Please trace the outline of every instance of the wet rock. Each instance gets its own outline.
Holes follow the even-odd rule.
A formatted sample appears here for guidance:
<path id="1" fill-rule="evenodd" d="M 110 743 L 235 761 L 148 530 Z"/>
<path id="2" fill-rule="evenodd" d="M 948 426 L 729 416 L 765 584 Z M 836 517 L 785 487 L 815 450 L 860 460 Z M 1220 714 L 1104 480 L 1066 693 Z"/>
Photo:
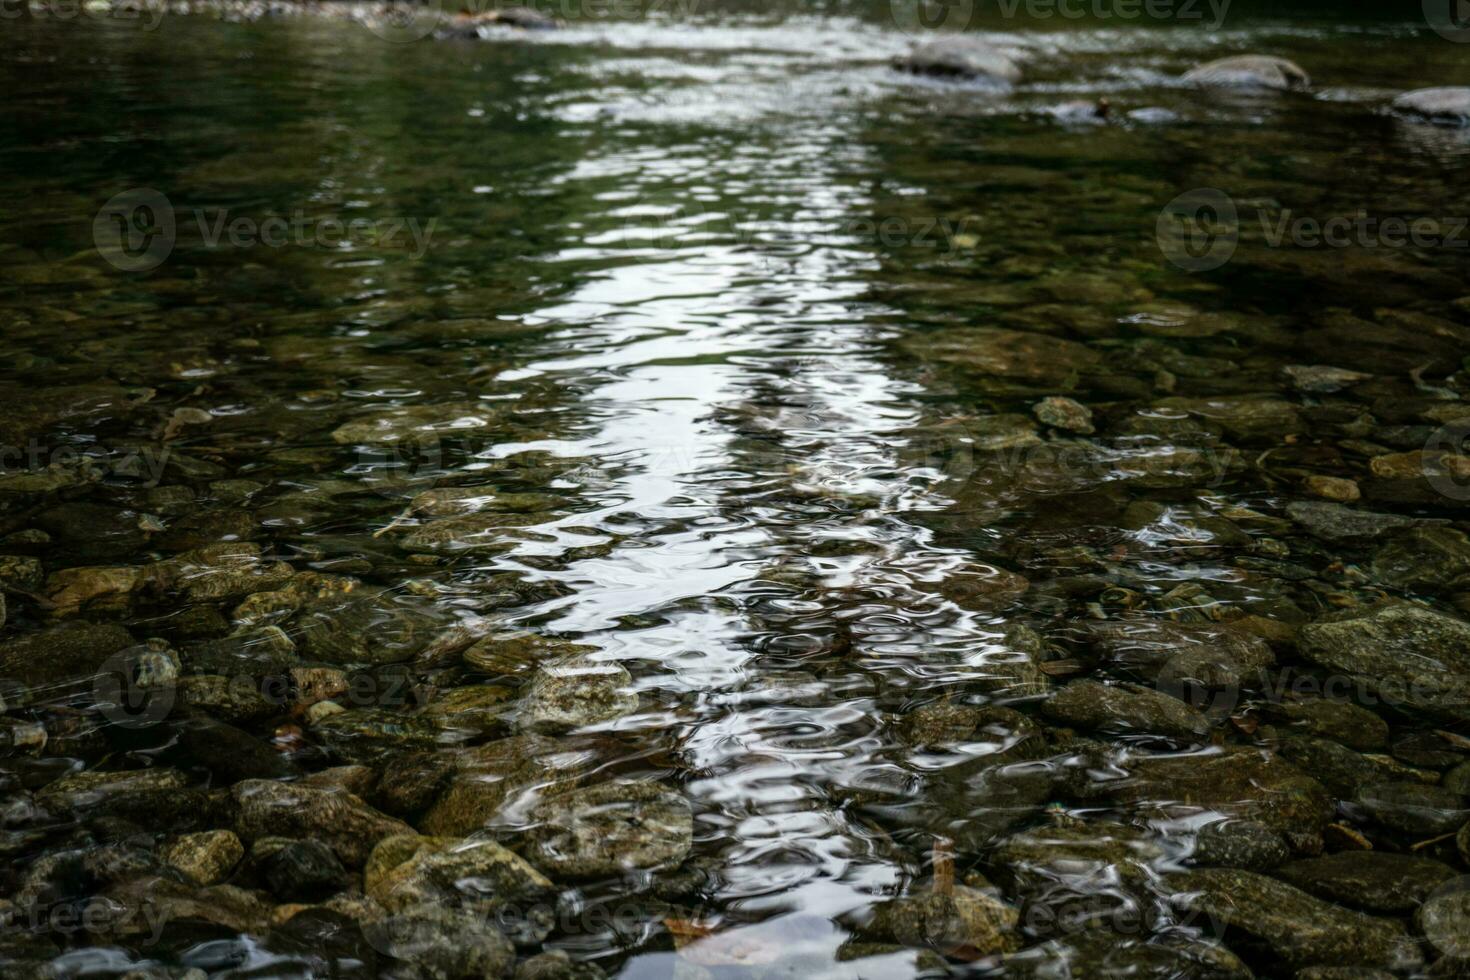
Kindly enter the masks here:
<path id="1" fill-rule="evenodd" d="M 1234 953 L 1217 943 L 1184 935 L 1167 933 L 1144 938 L 1121 936 L 1110 930 L 1097 929 L 1069 935 L 1005 957 L 1002 962 L 1005 977 L 1021 980 L 1187 980 L 1251 980 L 1253 975 Z"/>
<path id="2" fill-rule="evenodd" d="M 513 540 L 515 529 L 537 525 L 545 521 L 545 515 L 516 513 L 488 513 L 432 521 L 411 530 L 399 539 L 398 544 L 404 551 L 417 554 L 457 555 L 469 552 L 496 552 L 509 547 Z"/>
<path id="3" fill-rule="evenodd" d="M 1420 709 L 1442 718 L 1470 721 L 1470 624 L 1410 603 L 1389 602 L 1370 607 L 1332 614 L 1299 630 L 1299 650 L 1305 658 L 1324 668 L 1345 674 L 1391 705 Z"/>
<path id="4" fill-rule="evenodd" d="M 465 664 L 476 671 L 496 676 L 512 676 L 527 672 L 541 665 L 562 660 L 571 660 L 597 652 L 595 647 L 523 632 L 487 636 L 472 645 L 462 653 Z"/>
<path id="5" fill-rule="evenodd" d="M 535 674 L 521 703 L 519 725 L 525 731 L 543 734 L 555 734 L 613 721 L 636 711 L 639 697 L 631 690 L 632 680 L 626 669 L 618 663 L 580 658 L 542 667 Z"/>
<path id="6" fill-rule="evenodd" d="M 446 404 L 406 406 L 364 416 L 342 425 L 332 432 L 332 438 L 339 444 L 385 445 L 430 440 L 482 430 L 488 427 L 499 413 L 491 405 L 475 402 L 458 402 Z"/>
<path id="7" fill-rule="evenodd" d="M 390 835 L 411 832 L 408 826 L 375 810 L 358 798 L 341 790 L 316 788 L 262 780 L 248 780 L 234 786 L 233 795 L 237 808 L 236 831 L 246 843 L 267 836 L 315 839 L 326 842 L 347 867 L 360 867 L 378 841 Z"/>
<path id="8" fill-rule="evenodd" d="M 264 558 L 260 546 L 249 542 L 223 542 L 187 551 L 157 566 L 157 572 L 167 583 L 181 591 L 193 602 L 216 602 L 241 598 L 252 593 L 272 590 L 281 587 L 295 574 L 293 568 L 285 562 Z"/>
<path id="9" fill-rule="evenodd" d="M 1321 475 L 1310 475 L 1303 482 L 1303 490 L 1310 495 L 1331 501 L 1343 503 L 1351 503 L 1361 498 L 1361 491 L 1357 483 L 1350 479 Z"/>
<path id="10" fill-rule="evenodd" d="M 1374 913 L 1393 915 L 1411 913 L 1443 883 L 1457 876 L 1456 870 L 1441 862 L 1426 858 L 1375 851 L 1345 851 L 1329 855 L 1292 862 L 1279 868 L 1275 875 L 1286 882 L 1329 901 Z"/>
<path id="11" fill-rule="evenodd" d="M 1313 501 L 1298 501 L 1287 505 L 1287 514 L 1311 535 L 1332 544 L 1340 544 L 1374 540 L 1416 524 L 1414 519 L 1395 514 L 1379 513 L 1351 508 L 1339 504 Z"/>
<path id="12" fill-rule="evenodd" d="M 1470 760 L 1460 763 L 1444 775 L 1441 783 L 1446 789 L 1456 793 L 1470 800 Z"/>
<path id="13" fill-rule="evenodd" d="M 534 905 L 549 904 L 554 891 L 551 881 L 521 858 L 493 841 L 432 838 L 413 838 L 413 850 L 403 857 L 409 841 L 390 838 L 379 845 L 369 863 L 375 871 L 368 895 L 392 913 L 425 905 L 476 910 L 489 920 L 507 925 Z M 545 918 L 536 922 L 524 921 L 512 929 L 515 934 L 527 929 L 532 942 L 544 937 Z"/>
<path id="14" fill-rule="evenodd" d="M 185 648 L 185 661 L 191 669 L 214 675 L 235 678 L 255 678 L 283 674 L 298 661 L 296 644 L 281 628 L 273 626 L 243 629 L 221 639 L 205 641 Z"/>
<path id="15" fill-rule="evenodd" d="M 1108 662 L 1156 684 L 1160 689 L 1199 704 L 1187 695 L 1197 689 L 1236 691 L 1261 681 L 1266 670 L 1276 662 L 1268 643 L 1253 634 L 1224 627 L 1138 619 L 1089 625 L 1087 632 Z"/>
<path id="16" fill-rule="evenodd" d="M 1310 86 L 1310 78 L 1301 67 L 1286 59 L 1267 55 L 1240 55 L 1215 60 L 1193 67 L 1181 77 L 1183 81 L 1201 86 L 1278 89 L 1304 89 Z"/>
<path id="17" fill-rule="evenodd" d="M 1345 702 L 1322 699 L 1288 702 L 1271 706 L 1270 712 L 1284 719 L 1287 726 L 1293 730 L 1304 734 L 1331 739 L 1358 751 L 1375 751 L 1387 746 L 1390 728 L 1382 718 L 1367 709 Z"/>
<path id="18" fill-rule="evenodd" d="M 513 976 L 513 980 L 604 980 L 606 973 L 593 962 L 573 960 L 564 950 L 550 950 L 530 957 L 518 965 Z"/>
<path id="19" fill-rule="evenodd" d="M 1133 684 L 1105 684 L 1090 680 L 1078 680 L 1066 685 L 1042 705 L 1042 713 L 1054 721 L 1074 727 L 1107 731 L 1149 733 L 1184 739 L 1195 739 L 1207 733 L 1212 726 L 1205 716 L 1180 700 L 1152 689 Z"/>
<path id="20" fill-rule="evenodd" d="M 1060 383 L 1069 377 L 1097 370 L 1101 362 L 1101 355 L 1082 344 L 1042 334 L 987 328 L 951 328 L 917 335 L 907 342 L 907 346 L 926 360 L 936 361 L 979 374 L 1038 383 Z"/>
<path id="21" fill-rule="evenodd" d="M 1443 885 L 1420 906 L 1414 917 L 1415 924 L 1436 951 L 1444 955 L 1444 959 L 1434 965 L 1438 968 L 1435 975 L 1459 977 L 1470 963 L 1470 878 L 1461 877 Z"/>
<path id="22" fill-rule="evenodd" d="M 280 779 L 300 775 L 294 763 L 271 745 L 239 728 L 211 718 L 192 718 L 178 724 L 177 749 L 211 772 L 222 782 L 230 783 L 245 779 Z"/>
<path id="23" fill-rule="evenodd" d="M 297 901 L 309 901 L 326 897 L 339 888 L 347 877 L 346 872 L 333 850 L 319 840 L 287 841 L 260 856 L 257 864 L 273 895 L 281 899 Z"/>
<path id="24" fill-rule="evenodd" d="M 1020 80 L 1020 70 L 1007 55 L 978 38 L 958 34 L 943 37 L 918 45 L 906 56 L 897 60 L 894 64 L 900 69 L 918 74 L 979 79 L 998 84 L 1008 85 Z"/>
<path id="25" fill-rule="evenodd" d="M 153 581 L 145 569 L 128 566 L 113 567 L 83 567 L 64 569 L 52 574 L 46 582 L 45 593 L 52 605 L 51 615 L 59 618 L 78 614 L 85 609 L 94 613 L 117 612 L 127 609 L 134 595 Z"/>
<path id="26" fill-rule="evenodd" d="M 108 925 L 107 934 L 121 940 L 138 937 L 156 942 L 160 926 L 172 934 L 183 932 L 193 927 L 203 927 L 211 932 L 222 930 L 228 933 L 263 935 L 269 927 L 269 908 L 251 893 L 227 884 L 200 888 L 157 877 L 141 877 L 110 887 L 94 900 L 90 914 Z"/>
<path id="27" fill-rule="evenodd" d="M 1364 785 L 1357 792 L 1356 801 L 1377 823 L 1408 834 L 1431 836 L 1453 832 L 1470 819 L 1470 810 L 1462 796 L 1443 787 L 1412 782 L 1387 782 Z"/>
<path id="28" fill-rule="evenodd" d="M 1192 912 L 1203 914 L 1268 946 L 1274 954 L 1292 966 L 1327 965 L 1379 966 L 1394 969 L 1409 969 L 1421 962 L 1417 948 L 1398 922 L 1375 918 L 1328 904 L 1290 885 L 1255 873 L 1231 869 L 1204 869 L 1171 876 L 1166 881 L 1179 904 Z"/>
<path id="29" fill-rule="evenodd" d="M 1320 738 L 1299 736 L 1282 739 L 1277 749 L 1283 757 L 1324 784 L 1334 796 L 1343 799 L 1352 799 L 1361 787 L 1369 783 L 1391 781 L 1405 778 L 1404 768 L 1385 757 L 1364 755 L 1334 741 Z"/>
<path id="30" fill-rule="evenodd" d="M 515 957 L 514 946 L 492 923 L 477 915 L 430 906 L 422 906 L 366 923 L 363 931 L 370 945 L 379 952 L 402 962 L 412 971 L 407 975 L 430 980 L 466 980 L 509 976 Z"/>
<path id="31" fill-rule="evenodd" d="M 1451 527 L 1432 526 L 1413 528 L 1395 536 L 1375 552 L 1372 559 L 1373 575 L 1380 582 L 1394 589 L 1432 593 L 1444 592 L 1470 582 L 1470 540 L 1463 532 Z"/>
<path id="32" fill-rule="evenodd" d="M 197 884 L 206 886 L 216 884 L 224 880 L 244 856 L 243 844 L 235 834 L 224 829 L 184 835 L 164 845 L 159 854 L 164 862 L 180 871 Z"/>
<path id="33" fill-rule="evenodd" d="M 1041 730 L 1025 716 L 1011 709 L 973 706 L 946 700 L 925 705 L 905 715 L 898 724 L 897 733 L 902 743 L 915 747 L 926 747 L 975 741 L 999 741 L 1009 746 L 1028 738 L 1041 739 Z"/>
<path id="34" fill-rule="evenodd" d="M 232 724 L 249 723 L 283 712 L 285 706 L 284 698 L 267 696 L 267 689 L 250 677 L 237 675 L 203 674 L 181 677 L 177 686 L 178 704 L 200 715 L 215 717 Z"/>
<path id="35" fill-rule="evenodd" d="M 1283 369 L 1290 378 L 1294 386 L 1300 391 L 1312 394 L 1327 394 L 1334 393 L 1352 385 L 1371 379 L 1372 375 L 1357 371 L 1323 365 L 1291 365 Z"/>
<path id="36" fill-rule="evenodd" d="M 1327 966 L 1316 966 L 1302 969 L 1296 973 L 1295 980 L 1393 980 L 1394 974 L 1386 970 L 1374 969 L 1352 966 L 1331 967 Z"/>
<path id="37" fill-rule="evenodd" d="M 1460 126 L 1470 125 L 1470 87 L 1449 86 L 1420 89 L 1401 94 L 1392 101 L 1392 107 L 1397 111 L 1412 117 L 1437 124 Z"/>
<path id="38" fill-rule="evenodd" d="M 316 603 L 302 611 L 296 623 L 302 637 L 304 650 L 311 657 L 331 664 L 376 666 L 411 661 L 454 625 L 450 615 L 415 596 L 381 594 L 348 596 Z"/>
<path id="39" fill-rule="evenodd" d="M 1303 423 L 1295 407 L 1289 402 L 1267 397 L 1243 395 L 1202 398 L 1173 397 L 1160 400 L 1154 406 L 1154 411 L 1169 414 L 1180 414 L 1219 428 L 1227 436 L 1235 440 L 1270 439 L 1274 441 L 1281 436 L 1304 431 Z"/>
<path id="40" fill-rule="evenodd" d="M 0 676 L 5 700 L 11 704 L 27 704 L 43 700 L 48 686 L 67 679 L 94 675 L 114 655 L 133 645 L 133 640 L 127 631 L 119 626 L 72 622 L 0 643 Z"/>
<path id="41" fill-rule="evenodd" d="M 675 867 L 683 861 L 692 846 L 693 823 L 690 805 L 682 795 L 649 782 L 611 782 L 558 794 L 537 805 L 532 815 L 540 824 L 531 831 L 526 854 L 537 865 L 553 875 L 580 878 L 611 876 L 631 871 Z"/>
<path id="42" fill-rule="evenodd" d="M 505 728 L 505 716 L 513 695 L 508 688 L 497 686 L 475 685 L 448 690 L 422 710 L 421 717 L 451 739 L 458 737 L 467 738 L 499 732 Z"/>
<path id="43" fill-rule="evenodd" d="M 439 729 L 429 720 L 392 710 L 375 708 L 355 708 L 336 713 L 316 721 L 311 725 L 311 733 L 340 760 L 355 765 L 377 765 L 390 755 L 398 752 L 431 749 L 439 743 Z"/>
<path id="44" fill-rule="evenodd" d="M 184 774 L 174 769 L 157 768 L 120 772 L 79 772 L 56 779 L 35 794 L 36 803 L 56 816 L 74 815 L 91 819 L 106 817 L 145 821 L 149 826 L 170 827 L 197 818 L 200 805 L 198 794 L 188 789 L 188 781 Z"/>
<path id="45" fill-rule="evenodd" d="M 457 752 L 452 756 L 454 771 L 448 775 L 431 772 L 426 781 L 448 778 L 448 785 L 421 822 L 422 829 L 429 834 L 460 836 L 479 830 L 497 815 L 503 805 L 534 787 L 569 786 L 576 778 L 576 761 L 568 758 L 554 740 L 532 735 L 519 735 Z"/>
<path id="46" fill-rule="evenodd" d="M 1092 910 L 1103 919 L 1118 907 L 1118 888 L 1133 892 L 1141 888 L 1166 861 L 1168 852 L 1156 836 L 1123 824 L 1094 822 L 1078 826 L 1059 825 L 1028 830 L 1002 840 L 989 855 L 989 862 L 1012 890 L 1034 904 L 1063 905 L 1069 924 L 1078 923 L 1078 901 L 1098 900 Z M 1038 908 L 1038 921 L 1045 918 Z"/>
<path id="47" fill-rule="evenodd" d="M 982 892 L 958 886 L 950 893 L 934 893 L 896 898 L 876 905 L 869 920 L 857 927 L 857 938 L 869 942 L 890 942 L 909 947 L 926 947 L 971 958 L 1011 951 L 1018 946 L 1017 925 L 1019 917 L 1015 909 Z"/>
<path id="48" fill-rule="evenodd" d="M 1284 863 L 1291 857 L 1291 849 L 1280 833 L 1263 824 L 1247 820 L 1224 820 L 1211 823 L 1199 830 L 1190 863 L 1202 867 L 1230 867 L 1265 872 Z"/>
<path id="49" fill-rule="evenodd" d="M 1137 805 L 1148 804 L 1170 813 L 1212 812 L 1262 823 L 1285 836 L 1295 850 L 1314 852 L 1321 848 L 1320 834 L 1334 813 L 1333 801 L 1322 785 L 1273 753 L 1242 747 L 1228 747 L 1218 750 L 1175 756 L 1124 758 L 1116 763 L 1128 774 L 1094 783 L 1088 790 L 1119 801 Z"/>
<path id="50" fill-rule="evenodd" d="M 1072 399 L 1058 396 L 1054 396 L 1042 400 L 1033 407 L 1033 412 L 1039 421 L 1051 427 L 1081 434 L 1091 434 L 1095 431 L 1091 409 Z"/>

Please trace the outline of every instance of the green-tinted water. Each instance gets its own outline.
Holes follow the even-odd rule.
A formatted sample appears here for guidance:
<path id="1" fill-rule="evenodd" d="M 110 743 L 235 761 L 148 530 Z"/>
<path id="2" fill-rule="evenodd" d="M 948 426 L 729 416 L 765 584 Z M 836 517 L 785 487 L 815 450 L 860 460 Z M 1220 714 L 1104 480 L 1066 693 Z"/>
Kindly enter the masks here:
<path id="1" fill-rule="evenodd" d="M 7 975 L 276 977 L 500 975 L 512 960 L 551 949 L 626 976 L 899 976 L 953 970 L 1019 976 L 1280 977 L 1314 964 L 1448 970 L 1470 951 L 1462 876 L 1470 874 L 1470 558 L 1464 357 L 1470 353 L 1470 130 L 1420 125 L 1386 109 L 1403 89 L 1470 83 L 1470 48 L 1429 31 L 1418 12 L 1228 9 L 1223 20 L 1013 17 L 987 5 L 968 23 L 1017 56 L 1025 77 L 1011 93 L 893 71 L 911 41 L 905 10 L 760 4 L 577 18 L 558 32 L 395 44 L 346 17 L 11 17 L 0 50 L 0 447 L 0 677 L 5 680 L 0 792 L 0 957 Z M 1245 51 L 1289 56 L 1313 76 L 1308 93 L 1197 91 L 1176 78 L 1196 62 Z M 1178 218 L 1201 203 L 1220 217 L 1204 229 Z M 378 848 L 410 829 L 443 839 Z"/>

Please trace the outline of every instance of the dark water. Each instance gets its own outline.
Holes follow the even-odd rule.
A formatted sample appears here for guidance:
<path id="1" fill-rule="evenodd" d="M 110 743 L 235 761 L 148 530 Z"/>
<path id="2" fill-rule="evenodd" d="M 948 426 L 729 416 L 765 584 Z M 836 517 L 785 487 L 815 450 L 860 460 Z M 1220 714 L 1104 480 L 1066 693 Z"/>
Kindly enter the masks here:
<path id="1" fill-rule="evenodd" d="M 552 925 L 524 942 L 631 976 L 907 976 L 921 971 L 1050 976 L 1285 976 L 1312 964 L 1463 970 L 1468 799 L 1470 562 L 1463 424 L 1470 348 L 1470 130 L 1415 125 L 1384 108 L 1403 89 L 1470 83 L 1470 48 L 1428 31 L 1418 11 L 1232 10 L 1221 23 L 977 16 L 973 25 L 1020 58 L 1026 76 L 1011 94 L 904 75 L 888 65 L 912 40 L 886 8 L 751 6 L 574 20 L 559 33 L 394 44 L 346 18 L 66 17 L 7 19 L 0 55 L 0 401 L 1 674 L 7 681 L 0 780 L 5 975 L 274 977 L 483 975 L 413 971 L 469 932 L 411 953 L 363 926 L 361 853 L 314 893 L 272 879 L 269 836 L 240 815 L 242 779 L 343 785 L 415 828 L 494 840 L 545 865 L 558 820 L 586 818 L 592 850 L 612 832 L 558 794 L 638 780 L 663 789 L 668 827 L 634 803 L 612 808 L 618 871 L 546 870 Z M 1313 76 L 1309 93 L 1209 94 L 1177 82 L 1193 63 L 1244 51 L 1289 56 Z M 164 859 L 177 834 L 236 829 L 248 853 L 217 876 L 250 894 L 203 894 Z M 569 659 L 605 696 L 577 723 L 532 722 L 537 667 Z M 1301 627 L 1387 598 L 1439 614 L 1425 627 L 1395 620 L 1365 641 Z M 457 780 L 510 787 L 466 824 L 432 817 Z M 1183 239 L 1167 205 L 1184 192 L 1239 219 Z M 1204 858 L 1202 827 L 1246 820 L 1259 854 Z M 503 884 L 441 880 L 430 904 L 483 913 Z M 169 773 L 163 791 L 124 779 L 86 790 L 58 780 L 81 770 Z M 1120 702 L 1052 701 L 1085 680 L 1125 683 Z M 1048 396 L 1088 406 L 1086 422 L 1032 415 Z M 1370 230 L 1324 245 L 1311 229 L 1336 216 Z M 1001 937 L 973 922 L 972 906 L 1015 910 Z M 934 913 L 910 928 L 891 920 L 901 895 Z M 129 904 L 161 915 L 157 932 L 119 925 Z M 1275 893 L 1205 863 L 1293 883 Z M 1322 495 L 1377 516 L 1357 530 Z M 446 770 L 490 743 L 499 763 Z M 289 918 L 286 901 L 333 908 Z"/>

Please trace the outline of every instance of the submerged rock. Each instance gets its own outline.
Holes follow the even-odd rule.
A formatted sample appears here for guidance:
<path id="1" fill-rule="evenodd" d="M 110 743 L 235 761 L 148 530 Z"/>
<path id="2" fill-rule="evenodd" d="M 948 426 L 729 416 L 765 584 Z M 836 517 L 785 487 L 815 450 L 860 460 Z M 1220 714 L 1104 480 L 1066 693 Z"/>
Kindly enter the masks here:
<path id="1" fill-rule="evenodd" d="M 8 703 L 15 704 L 35 703 L 46 698 L 48 686 L 64 680 L 93 675 L 114 655 L 134 644 L 131 635 L 120 626 L 72 622 L 0 643 L 0 691 Z"/>
<path id="2" fill-rule="evenodd" d="M 1248 820 L 1227 820 L 1212 822 L 1201 828 L 1196 837 L 1194 853 L 1190 856 L 1191 864 L 1202 867 L 1229 867 L 1260 871 L 1271 870 L 1290 859 L 1291 849 L 1281 834 L 1264 824 Z"/>
<path id="3" fill-rule="evenodd" d="M 216 830 L 185 835 L 166 844 L 160 851 L 160 856 L 164 862 L 184 873 L 188 878 L 201 885 L 212 885 L 223 881 L 244 856 L 243 844 L 235 834 L 226 830 Z"/>
<path id="4" fill-rule="evenodd" d="M 1414 525 L 1415 519 L 1395 514 L 1371 512 L 1334 503 L 1315 501 L 1297 501 L 1287 505 L 1287 515 L 1313 536 L 1333 544 L 1339 544 L 1373 540 Z"/>
<path id="5" fill-rule="evenodd" d="M 1386 827 L 1410 834 L 1429 836 L 1451 833 L 1470 820 L 1470 809 L 1464 796 L 1443 787 L 1412 782 L 1388 782 L 1365 785 L 1359 789 L 1356 801 L 1375 821 Z"/>
<path id="6" fill-rule="evenodd" d="M 437 405 L 418 405 L 401 407 L 364 416 L 344 424 L 332 432 L 332 437 L 338 444 L 361 444 L 380 445 L 427 440 L 486 429 L 498 415 L 498 411 L 490 405 L 474 402 L 460 402 Z"/>
<path id="7" fill-rule="evenodd" d="M 909 947 L 928 947 L 969 959 L 1014 950 L 1018 944 L 1017 927 L 1019 916 L 1017 910 L 986 894 L 969 888 L 957 887 L 950 893 L 934 893 L 896 898 L 876 905 L 869 920 L 858 927 L 857 938 L 870 942 L 890 942 Z"/>
<path id="8" fill-rule="evenodd" d="M 682 795 L 649 782 L 612 782 L 555 795 L 537 806 L 532 815 L 540 824 L 531 831 L 527 854 L 532 861 L 554 875 L 580 878 L 609 876 L 635 870 L 651 870 L 676 866 L 684 860 L 692 845 L 693 824 L 691 806 Z"/>
<path id="9" fill-rule="evenodd" d="M 551 881 L 521 858 L 492 841 L 413 837 L 389 838 L 379 844 L 368 862 L 374 873 L 367 894 L 392 913 L 424 906 L 465 909 L 498 924 L 520 942 L 538 942 L 545 937 L 549 926 L 549 911 L 555 892 Z M 540 905 L 540 913 L 530 911 Z"/>
<path id="10" fill-rule="evenodd" d="M 1330 615 L 1299 630 L 1299 648 L 1304 657 L 1319 666 L 1346 674 L 1391 705 L 1420 709 L 1442 718 L 1470 721 L 1470 623 L 1412 604 L 1395 601 Z"/>
<path id="11" fill-rule="evenodd" d="M 1121 778 L 1109 778 L 1093 784 L 1088 790 L 1133 805 L 1148 805 L 1170 813 L 1213 812 L 1259 822 L 1282 834 L 1296 849 L 1314 853 L 1321 848 L 1321 832 L 1335 812 L 1332 799 L 1321 784 L 1271 752 L 1243 747 L 1229 747 L 1179 756 L 1124 757 L 1114 763 L 1127 773 Z"/>
<path id="12" fill-rule="evenodd" d="M 631 689 L 632 679 L 626 669 L 617 663 L 581 658 L 539 668 L 521 704 L 519 724 L 524 731 L 545 734 L 555 734 L 613 721 L 632 713 L 638 707 L 638 695 Z"/>
<path id="13" fill-rule="evenodd" d="M 937 330 L 917 335 L 906 342 L 907 347 L 926 360 L 936 361 L 979 374 L 1039 383 L 1058 383 L 1072 376 L 1097 370 L 1101 363 L 1100 354 L 1081 344 L 1043 334 L 981 327 Z"/>
<path id="14" fill-rule="evenodd" d="M 1375 918 L 1324 902 L 1290 885 L 1256 873 L 1230 869 L 1206 869 L 1170 876 L 1165 881 L 1178 904 L 1265 944 L 1290 966 L 1331 965 L 1376 966 L 1406 970 L 1420 963 L 1419 949 L 1397 921 Z"/>
<path id="15" fill-rule="evenodd" d="M 1030 900 L 1051 901 L 1059 897 L 1069 902 L 1085 895 L 1115 891 L 1118 886 L 1134 890 L 1148 880 L 1166 861 L 1169 852 L 1156 836 L 1125 824 L 1093 822 L 1078 826 L 1053 826 L 1027 830 L 1000 841 L 989 855 L 989 860 L 1012 889 Z M 1100 904 L 1098 913 L 1106 914 Z"/>
<path id="16" fill-rule="evenodd" d="M 360 867 L 378 841 L 385 837 L 412 831 L 407 825 L 375 810 L 355 796 L 342 790 L 309 787 L 296 784 L 259 780 L 247 780 L 233 787 L 233 795 L 237 806 L 236 831 L 247 842 L 269 836 L 318 839 L 326 843 L 348 867 Z"/>
<path id="17" fill-rule="evenodd" d="M 256 862 L 273 895 L 278 898 L 296 901 L 308 901 L 325 897 L 340 888 L 347 877 L 346 872 L 333 850 L 324 843 L 316 840 L 282 841 L 280 846 L 268 847 L 263 854 L 257 846 Z"/>
<path id="18" fill-rule="evenodd" d="M 895 65 L 902 70 L 920 74 L 978 79 L 1008 85 L 1019 80 L 1021 72 L 1009 56 L 979 38 L 957 34 L 938 38 L 916 46 L 909 54 L 896 60 Z"/>
<path id="19" fill-rule="evenodd" d="M 1301 67 L 1286 59 L 1267 55 L 1240 55 L 1215 60 L 1193 67 L 1181 77 L 1183 81 L 1202 86 L 1280 89 L 1304 89 L 1310 87 L 1310 77 Z"/>
<path id="20" fill-rule="evenodd" d="M 1371 711 L 1350 703 L 1318 698 L 1304 701 L 1291 701 L 1271 706 L 1270 712 L 1283 718 L 1290 729 L 1309 735 L 1328 738 L 1359 751 L 1372 751 L 1384 748 L 1388 744 L 1389 726 L 1385 721 Z"/>
<path id="21" fill-rule="evenodd" d="M 1042 400 L 1033 407 L 1033 412 L 1042 423 L 1056 428 L 1081 434 L 1092 434 L 1094 430 L 1092 412 L 1088 407 L 1070 398 L 1054 396 Z"/>
<path id="22" fill-rule="evenodd" d="M 1392 101 L 1392 107 L 1398 112 L 1436 124 L 1461 126 L 1470 125 L 1470 87 L 1458 86 L 1419 89 L 1401 94 Z"/>
<path id="23" fill-rule="evenodd" d="M 508 976 L 515 961 L 515 950 L 510 940 L 484 918 L 465 912 L 425 905 L 368 922 L 363 927 L 364 936 L 376 951 L 405 963 L 411 972 L 406 974 L 431 980 L 463 980 Z"/>
<path id="24" fill-rule="evenodd" d="M 1121 936 L 1111 930 L 1097 929 L 1066 936 L 1005 957 L 1002 962 L 1005 977 L 1020 980 L 1252 980 L 1253 974 L 1235 954 L 1218 943 L 1175 933 L 1167 933 L 1141 938 Z"/>
<path id="25" fill-rule="evenodd" d="M 448 785 L 437 797 L 421 822 L 421 828 L 428 834 L 461 836 L 480 830 L 497 816 L 505 805 L 535 787 L 564 788 L 575 782 L 577 759 L 561 752 L 555 740 L 533 735 L 518 735 L 454 753 L 448 773 L 439 768 L 446 753 L 434 754 L 423 779 L 431 793 L 446 780 Z"/>
<path id="26" fill-rule="evenodd" d="M 1441 862 L 1426 858 L 1375 851 L 1345 851 L 1325 856 L 1293 862 L 1278 869 L 1277 876 L 1289 883 L 1329 901 L 1375 913 L 1394 915 L 1413 912 L 1440 885 L 1458 875 L 1456 870 Z"/>
<path id="27" fill-rule="evenodd" d="M 433 748 L 438 744 L 439 730 L 430 720 L 391 710 L 376 708 L 356 708 L 335 713 L 316 721 L 311 727 L 312 734 L 331 750 L 335 757 L 350 764 L 367 765 L 379 764 L 388 756 L 399 752 Z"/>
<path id="28" fill-rule="evenodd" d="M 1053 720 L 1069 726 L 1110 731 L 1150 733 L 1185 739 L 1195 739 L 1209 732 L 1212 724 L 1203 714 L 1178 699 L 1152 689 L 1133 684 L 1105 684 L 1090 680 L 1078 680 L 1066 685 L 1042 705 L 1042 712 Z"/>
<path id="29" fill-rule="evenodd" d="M 1415 527 L 1395 536 L 1373 554 L 1372 567 L 1374 577 L 1380 582 L 1395 589 L 1428 593 L 1442 593 L 1470 583 L 1470 540 L 1461 530 L 1443 526 Z"/>

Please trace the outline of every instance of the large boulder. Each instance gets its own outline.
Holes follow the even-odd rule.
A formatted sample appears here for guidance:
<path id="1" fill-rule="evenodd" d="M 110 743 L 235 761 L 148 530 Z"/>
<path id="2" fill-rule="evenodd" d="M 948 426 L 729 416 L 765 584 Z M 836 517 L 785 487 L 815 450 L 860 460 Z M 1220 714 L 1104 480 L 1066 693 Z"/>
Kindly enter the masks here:
<path id="1" fill-rule="evenodd" d="M 1182 76 L 1183 81 L 1196 85 L 1210 87 L 1289 89 L 1304 89 L 1310 86 L 1310 77 L 1301 67 L 1286 59 L 1267 55 L 1240 55 L 1210 61 L 1196 66 Z"/>
<path id="2" fill-rule="evenodd" d="M 1012 84 L 1019 80 L 1021 72 L 1011 58 L 990 44 L 978 38 L 957 34 L 940 38 L 918 45 L 906 56 L 897 60 L 895 67 L 918 74 L 977 79 L 1004 85 Z"/>
<path id="3" fill-rule="evenodd" d="M 1470 125 L 1470 86 L 1449 86 L 1420 89 L 1404 93 L 1393 100 L 1392 107 L 1399 112 L 1426 121 L 1438 124 L 1459 126 Z"/>

